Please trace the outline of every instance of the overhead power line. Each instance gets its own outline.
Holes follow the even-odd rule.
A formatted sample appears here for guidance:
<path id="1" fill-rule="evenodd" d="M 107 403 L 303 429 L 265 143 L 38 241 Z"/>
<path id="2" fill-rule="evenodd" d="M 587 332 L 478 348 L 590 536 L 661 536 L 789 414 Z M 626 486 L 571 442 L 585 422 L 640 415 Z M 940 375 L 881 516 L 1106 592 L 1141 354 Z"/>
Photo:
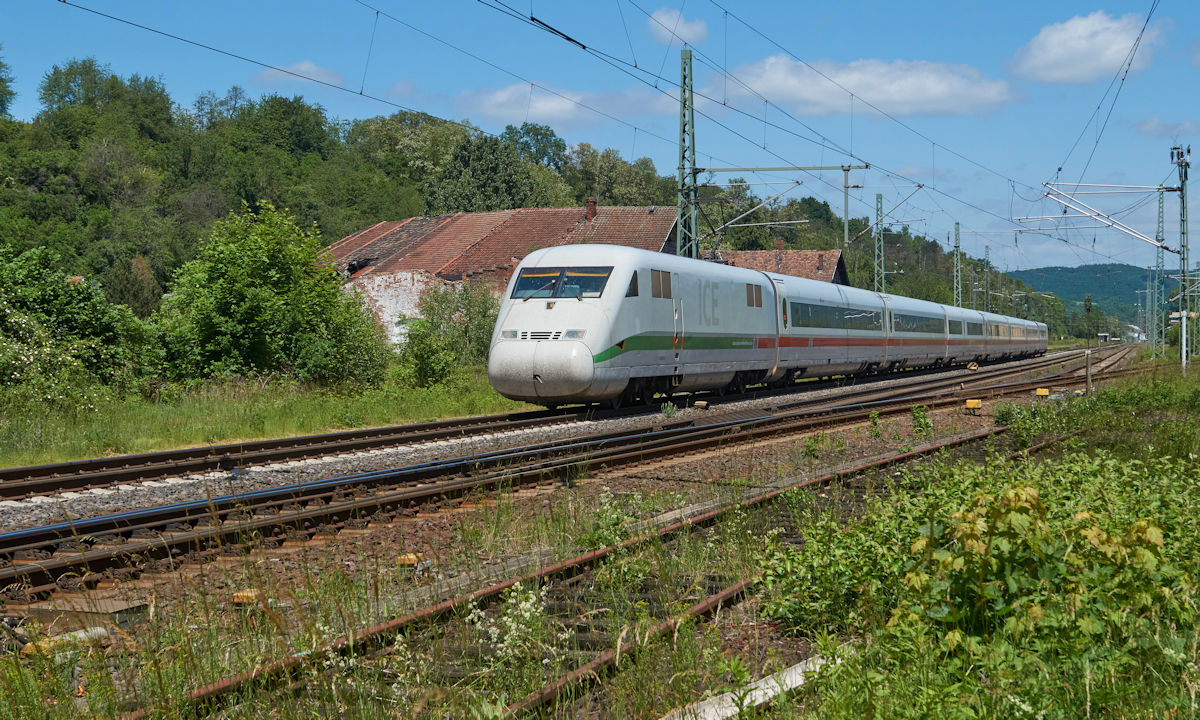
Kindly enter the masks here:
<path id="1" fill-rule="evenodd" d="M 409 112 L 427 115 L 441 121 L 462 127 L 472 132 L 478 132 L 494 137 L 494 134 L 468 124 L 434 115 L 367 93 L 350 89 L 346 87 L 240 54 L 187 38 L 97 10 L 66 0 L 58 0 L 61 4 L 133 27 L 261 67 L 356 96 L 365 98 Z"/>
<path id="2" fill-rule="evenodd" d="M 660 81 L 678 89 L 675 81 L 643 68 L 634 68 L 629 62 L 589 44 L 577 41 L 572 38 L 570 44 L 663 94 L 673 97 L 657 85 Z M 788 128 L 731 105 L 721 104 L 736 113 L 832 151 L 843 153 L 848 157 L 866 163 L 886 174 L 912 184 L 918 184 L 917 180 L 886 168 L 857 154 L 853 154 L 839 146 L 811 138 Z M 524 16 L 520 11 L 501 0 L 477 0 L 482 4 L 534 28 L 559 37 L 567 34 L 539 19 Z M 1011 217 L 1006 217 L 963 198 L 934 187 L 925 186 L 927 190 L 1015 227 L 1020 227 Z M 790 164 L 795 163 L 700 109 L 695 109 L 696 113 L 735 136 Z M 1002 174 L 941 145 L 944 149 L 972 164 L 1015 184 L 1019 184 L 1032 190 L 1036 190 L 1033 186 Z M 813 130 L 776 104 L 755 92 L 757 96 L 781 112 L 807 128 Z M 1113 257 L 1084 246 L 1075 246 L 1098 257 L 1115 260 Z M 1076 245 L 1065 238 L 1047 233 L 1036 233 L 1071 246 Z M 821 177 L 807 173 L 823 184 L 834 190 L 840 189 Z M 716 99 L 696 90 L 694 94 L 718 104 L 722 103 Z M 724 73 L 717 65 L 705 62 L 716 71 Z M 771 41 L 790 55 L 794 55 L 780 44 Z M 857 202 L 869 208 L 869 204 L 856 197 Z M 730 79 L 742 84 L 736 76 L 729 75 Z M 740 22 L 754 29 L 731 12 Z M 922 135 L 927 141 L 936 142 L 926 136 Z M 693 49 L 703 60 L 704 55 Z M 649 78 L 654 78 L 656 82 L 650 82 Z M 643 9 L 631 3 L 644 13 Z M 664 25 L 665 30 L 672 31 Z"/>

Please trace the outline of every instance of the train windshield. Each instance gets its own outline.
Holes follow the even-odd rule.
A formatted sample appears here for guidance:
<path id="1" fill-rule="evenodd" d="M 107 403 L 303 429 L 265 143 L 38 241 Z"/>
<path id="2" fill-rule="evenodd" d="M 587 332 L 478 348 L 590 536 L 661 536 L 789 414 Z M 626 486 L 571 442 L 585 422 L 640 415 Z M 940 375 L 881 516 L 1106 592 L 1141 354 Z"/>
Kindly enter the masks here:
<path id="1" fill-rule="evenodd" d="M 522 269 L 514 285 L 511 297 L 518 299 L 541 298 L 595 298 L 601 296 L 613 268 L 609 267 L 542 267 Z"/>

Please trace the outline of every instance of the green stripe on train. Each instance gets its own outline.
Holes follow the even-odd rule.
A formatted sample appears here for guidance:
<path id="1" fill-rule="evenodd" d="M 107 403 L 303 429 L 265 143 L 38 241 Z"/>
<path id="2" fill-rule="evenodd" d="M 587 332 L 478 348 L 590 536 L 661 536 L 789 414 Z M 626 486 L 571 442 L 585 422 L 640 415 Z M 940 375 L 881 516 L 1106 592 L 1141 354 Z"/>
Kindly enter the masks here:
<path id="1" fill-rule="evenodd" d="M 622 342 L 609 347 L 593 356 L 594 362 L 601 363 L 631 351 L 658 351 L 674 349 L 674 336 L 668 335 L 641 334 L 627 338 Z M 680 349 L 701 350 L 716 350 L 753 349 L 756 345 L 756 338 L 743 336 L 686 335 Z"/>

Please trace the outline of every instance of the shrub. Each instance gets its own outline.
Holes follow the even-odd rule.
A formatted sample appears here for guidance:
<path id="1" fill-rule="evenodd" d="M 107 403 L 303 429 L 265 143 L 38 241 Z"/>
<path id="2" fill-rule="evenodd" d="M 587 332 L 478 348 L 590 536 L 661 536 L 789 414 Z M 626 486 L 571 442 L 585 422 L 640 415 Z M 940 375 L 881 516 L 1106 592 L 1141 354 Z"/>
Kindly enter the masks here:
<path id="1" fill-rule="evenodd" d="M 402 361 L 410 370 L 416 386 L 425 387 L 444 381 L 461 366 L 486 364 L 492 335 L 499 309 L 499 300 L 486 287 L 465 283 L 459 286 L 430 287 L 421 296 L 418 306 L 421 317 L 410 322 L 404 347 L 401 353 Z"/>
<path id="2" fill-rule="evenodd" d="M 327 258 L 322 256 L 318 232 L 299 229 L 292 217 L 264 202 L 256 212 L 243 205 L 243 211 L 219 221 L 197 257 L 180 269 L 156 319 L 163 327 L 170 372 L 180 379 L 281 372 L 323 383 L 379 380 L 391 354 L 381 328 L 359 299 L 342 291 L 340 278 Z"/>
<path id="3" fill-rule="evenodd" d="M 48 409 L 90 409 L 96 400 L 113 389 L 128 389 L 156 366 L 152 329 L 135 317 L 127 308 L 107 302 L 100 287 L 85 279 L 78 280 L 62 275 L 58 256 L 45 249 L 33 249 L 15 257 L 0 249 L 0 389 L 8 406 L 32 410 L 44 403 Z"/>

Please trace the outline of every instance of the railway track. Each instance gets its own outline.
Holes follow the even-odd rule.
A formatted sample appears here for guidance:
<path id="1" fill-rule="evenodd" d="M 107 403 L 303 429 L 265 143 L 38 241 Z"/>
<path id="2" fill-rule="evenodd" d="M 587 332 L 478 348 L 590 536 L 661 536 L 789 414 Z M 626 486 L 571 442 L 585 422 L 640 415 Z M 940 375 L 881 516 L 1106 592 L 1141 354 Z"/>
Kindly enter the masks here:
<path id="1" fill-rule="evenodd" d="M 617 598 L 595 591 L 595 570 L 606 561 L 643 551 L 657 543 L 669 544 L 710 528 L 735 512 L 763 508 L 783 494 L 801 488 L 824 485 L 917 459 L 933 452 L 969 444 L 1003 432 L 1004 428 L 991 428 L 906 452 L 873 459 L 770 489 L 750 492 L 741 500 L 717 506 L 694 506 L 681 518 L 646 522 L 649 527 L 628 539 L 452 597 L 339 638 L 314 649 L 266 663 L 253 670 L 207 683 L 172 703 L 176 710 L 187 705 L 208 713 L 253 691 L 290 685 L 293 689 L 305 688 L 304 675 L 339 655 L 362 656 L 403 636 L 424 649 L 439 643 L 463 652 L 454 661 L 428 673 L 431 686 L 455 687 L 465 679 L 483 677 L 484 648 L 474 647 L 463 627 L 443 632 L 430 630 L 431 623 L 452 624 L 469 608 L 479 606 L 494 614 L 504 593 L 518 587 L 545 587 L 544 605 L 560 627 L 577 629 L 570 639 L 574 651 L 548 672 L 550 679 L 545 686 L 515 699 L 505 709 L 505 716 L 518 717 L 552 703 L 577 686 L 597 680 L 623 656 L 629 656 L 637 646 L 676 630 L 684 619 L 703 617 L 725 605 L 735 604 L 753 584 L 754 577 L 730 577 L 730 570 L 719 562 L 701 579 L 686 575 L 668 578 L 658 576 L 629 595 Z M 623 625 L 621 609 L 613 606 L 614 602 L 628 602 L 646 621 L 642 628 Z M 121 720 L 139 720 L 152 714 L 154 709 L 144 708 L 124 716 Z M 788 513 L 776 516 L 786 527 Z M 799 539 L 793 528 L 790 538 Z M 661 554 L 674 557 L 670 549 Z"/>
<path id="2" fill-rule="evenodd" d="M 0 585 L 24 598 L 54 591 L 61 576 L 77 579 L 85 585 L 137 565 L 160 563 L 172 567 L 185 559 L 201 560 L 246 546 L 305 538 L 378 519 L 393 519 L 413 513 L 418 506 L 454 500 L 504 487 L 564 482 L 601 466 L 611 468 L 840 425 L 864 422 L 873 414 L 906 413 L 915 402 L 931 407 L 959 404 L 964 393 L 973 396 L 1025 393 L 1048 382 L 1079 383 L 1070 370 L 1029 382 L 997 382 L 1003 375 L 988 376 L 992 385 L 979 385 L 957 393 L 935 394 L 951 380 L 930 381 L 915 392 L 913 387 L 880 389 L 835 407 L 804 407 L 802 402 L 698 423 L 694 420 L 665 421 L 650 430 L 601 433 L 569 443 L 555 441 L 410 466 L 267 489 L 0 533 Z"/>
<path id="3" fill-rule="evenodd" d="M 0 469 L 0 500 L 12 500 L 67 491 L 77 491 L 176 476 L 214 472 L 229 472 L 248 466 L 437 441 L 468 436 L 547 427 L 583 421 L 651 414 L 657 408 L 645 407 L 622 410 L 586 408 L 477 417 L 194 448 L 12 468 Z M 862 399 L 878 392 L 884 398 L 900 390 L 936 382 L 923 371 L 915 377 L 903 377 L 883 388 L 872 388 L 873 383 L 844 386 L 845 379 L 771 389 L 754 390 L 738 396 L 725 396 L 721 402 L 794 395 L 797 389 L 811 390 L 820 387 L 845 387 L 841 400 Z M 1009 367 L 984 369 L 969 377 L 942 378 L 939 387 L 981 383 L 989 379 L 1030 372 L 1065 363 L 1082 363 L 1083 352 L 1069 352 L 1028 360 L 1018 369 Z M 825 399 L 802 398 L 778 407 L 812 407 L 831 404 Z"/>

